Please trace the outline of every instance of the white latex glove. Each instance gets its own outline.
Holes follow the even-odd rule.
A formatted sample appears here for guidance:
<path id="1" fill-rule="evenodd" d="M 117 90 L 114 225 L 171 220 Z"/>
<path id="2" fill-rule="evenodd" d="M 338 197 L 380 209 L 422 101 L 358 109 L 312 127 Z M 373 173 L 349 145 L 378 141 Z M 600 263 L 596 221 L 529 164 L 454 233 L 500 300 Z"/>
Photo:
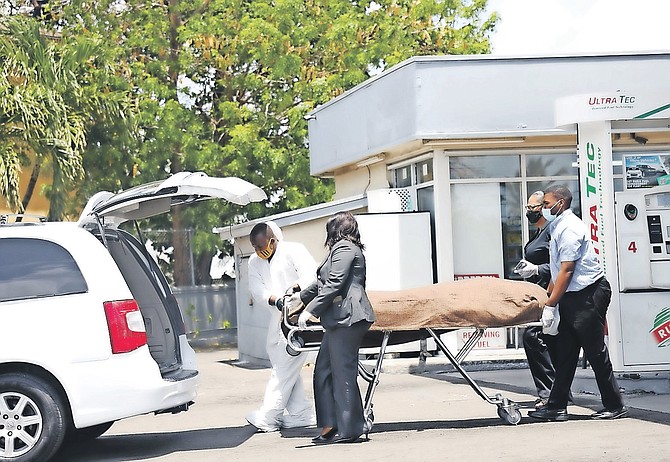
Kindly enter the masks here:
<path id="1" fill-rule="evenodd" d="M 306 329 L 307 325 L 307 321 L 311 318 L 311 313 L 305 309 L 306 310 L 303 310 L 299 316 L 298 321 L 298 328 L 302 330 Z"/>
<path id="2" fill-rule="evenodd" d="M 542 312 L 541 319 L 542 324 L 543 328 L 548 328 L 552 323 L 554 319 L 555 315 L 557 311 L 557 307 L 555 306 L 545 305 Z"/>
<path id="3" fill-rule="evenodd" d="M 545 305 L 541 319 L 543 328 L 543 333 L 550 335 L 557 335 L 558 331 L 558 327 L 560 322 L 560 312 L 558 306 L 554 307 Z"/>
<path id="4" fill-rule="evenodd" d="M 288 297 L 286 297 L 284 303 L 288 310 L 288 312 L 291 312 L 302 304 L 302 302 L 300 298 L 300 292 L 296 292 L 298 293 L 294 293 Z"/>
<path id="5" fill-rule="evenodd" d="M 522 278 L 527 278 L 538 274 L 539 271 L 538 266 L 524 259 L 522 259 L 514 270 L 515 273 L 519 274 Z"/>

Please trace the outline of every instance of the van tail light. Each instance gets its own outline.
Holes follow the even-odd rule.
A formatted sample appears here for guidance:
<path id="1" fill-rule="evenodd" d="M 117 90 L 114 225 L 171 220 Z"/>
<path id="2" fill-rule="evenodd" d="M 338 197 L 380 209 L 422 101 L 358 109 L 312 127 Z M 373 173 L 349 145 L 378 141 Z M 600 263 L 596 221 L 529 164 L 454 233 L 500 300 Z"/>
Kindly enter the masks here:
<path id="1" fill-rule="evenodd" d="M 111 346 L 113 354 L 124 353 L 132 351 L 146 344 L 147 340 L 145 325 L 138 305 L 135 300 L 116 301 L 104 302 L 104 308 L 107 320 L 110 336 Z"/>

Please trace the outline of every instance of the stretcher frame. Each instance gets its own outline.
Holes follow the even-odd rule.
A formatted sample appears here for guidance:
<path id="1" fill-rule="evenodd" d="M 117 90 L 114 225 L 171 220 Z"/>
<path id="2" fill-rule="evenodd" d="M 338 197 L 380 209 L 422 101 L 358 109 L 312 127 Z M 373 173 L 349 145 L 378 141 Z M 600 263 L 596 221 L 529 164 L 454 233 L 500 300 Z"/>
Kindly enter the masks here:
<path id="1" fill-rule="evenodd" d="M 454 355 L 441 339 L 440 334 L 460 329 L 461 328 L 445 329 L 436 329 L 427 327 L 416 331 L 401 331 L 407 333 L 415 333 L 413 340 L 432 337 L 437 347 L 446 357 L 467 383 L 483 400 L 497 407 L 497 414 L 500 419 L 509 424 L 516 425 L 521 421 L 520 405 L 499 393 L 490 396 L 483 390 L 461 365 L 465 359 L 485 333 L 486 328 L 477 328 L 459 351 Z M 358 375 L 368 383 L 363 405 L 366 424 L 366 435 L 371 429 L 374 422 L 373 400 L 374 394 L 379 383 L 386 351 L 392 333 L 400 331 L 384 330 L 367 332 L 377 334 L 381 333 L 381 342 L 379 346 L 379 354 L 374 366 L 370 369 L 358 360 Z M 284 307 L 283 312 L 282 329 L 287 341 L 287 351 L 289 355 L 295 356 L 303 352 L 318 351 L 321 341 L 313 339 L 324 332 L 323 327 L 319 324 L 308 324 L 305 329 L 300 329 L 290 319 L 296 315 Z M 300 334 L 308 334 L 312 339 L 306 339 Z M 373 348 L 376 346 L 364 345 L 364 348 Z"/>

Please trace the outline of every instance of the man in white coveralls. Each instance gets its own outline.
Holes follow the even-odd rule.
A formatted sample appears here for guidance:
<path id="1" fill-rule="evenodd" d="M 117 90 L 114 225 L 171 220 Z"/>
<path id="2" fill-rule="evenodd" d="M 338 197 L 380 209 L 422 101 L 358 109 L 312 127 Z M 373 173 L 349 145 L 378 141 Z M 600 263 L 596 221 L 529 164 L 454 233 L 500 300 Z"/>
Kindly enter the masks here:
<path id="1" fill-rule="evenodd" d="M 310 426 L 317 424 L 311 402 L 307 398 L 300 374 L 306 360 L 307 353 L 303 352 L 296 356 L 289 355 L 286 350 L 287 342 L 281 331 L 283 295 L 307 287 L 316 277 L 316 263 L 304 245 L 299 243 L 284 241 L 280 228 L 271 220 L 254 226 L 250 234 L 250 240 L 256 252 L 249 258 L 248 267 L 249 289 L 256 306 L 266 306 L 270 311 L 270 320 L 267 337 L 267 351 L 272 367 L 271 375 L 265 391 L 263 402 L 260 408 L 250 413 L 246 418 L 248 422 L 263 432 L 275 431 L 281 428 L 290 428 Z"/>

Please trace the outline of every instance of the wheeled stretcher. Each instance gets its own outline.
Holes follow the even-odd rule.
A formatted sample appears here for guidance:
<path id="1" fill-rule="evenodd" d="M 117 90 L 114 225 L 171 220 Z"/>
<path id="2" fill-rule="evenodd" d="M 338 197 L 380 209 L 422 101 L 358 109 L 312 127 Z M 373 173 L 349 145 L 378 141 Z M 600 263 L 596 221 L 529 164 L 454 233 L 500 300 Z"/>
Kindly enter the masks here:
<path id="1" fill-rule="evenodd" d="M 497 407 L 497 414 L 505 422 L 516 426 L 521 420 L 519 405 L 498 393 L 491 397 L 473 380 L 461 364 L 482 337 L 487 328 L 522 326 L 533 324 L 538 320 L 547 297 L 544 289 L 531 283 L 490 278 L 475 280 L 468 280 L 437 284 L 427 287 L 402 291 L 372 292 L 368 293 L 378 319 L 364 338 L 362 348 L 379 348 L 377 360 L 372 370 L 359 361 L 358 373 L 368 384 L 364 402 L 364 413 L 367 429 L 371 429 L 374 421 L 373 397 L 379 382 L 387 346 L 432 338 L 438 348 L 447 358 L 468 384 L 481 398 Z M 301 329 L 296 325 L 297 313 L 284 308 L 283 313 L 282 329 L 287 341 L 287 352 L 293 356 L 305 351 L 315 351 L 319 349 L 324 330 L 319 323 L 309 323 L 305 329 Z M 475 331 L 460 350 L 454 354 L 441 340 L 440 334 L 467 327 L 474 327 Z"/>

